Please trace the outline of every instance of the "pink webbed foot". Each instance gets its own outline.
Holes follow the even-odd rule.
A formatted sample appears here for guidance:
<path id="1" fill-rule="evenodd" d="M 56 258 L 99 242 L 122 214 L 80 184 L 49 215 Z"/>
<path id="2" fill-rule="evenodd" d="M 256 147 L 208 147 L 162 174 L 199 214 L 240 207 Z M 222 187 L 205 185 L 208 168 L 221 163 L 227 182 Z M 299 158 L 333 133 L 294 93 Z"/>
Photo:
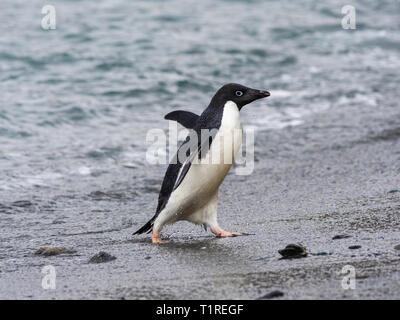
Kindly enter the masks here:
<path id="1" fill-rule="evenodd" d="M 159 235 L 159 232 L 155 230 L 153 230 L 152 235 L 152 243 L 161 244 L 167 243 L 164 241 L 162 241 Z"/>

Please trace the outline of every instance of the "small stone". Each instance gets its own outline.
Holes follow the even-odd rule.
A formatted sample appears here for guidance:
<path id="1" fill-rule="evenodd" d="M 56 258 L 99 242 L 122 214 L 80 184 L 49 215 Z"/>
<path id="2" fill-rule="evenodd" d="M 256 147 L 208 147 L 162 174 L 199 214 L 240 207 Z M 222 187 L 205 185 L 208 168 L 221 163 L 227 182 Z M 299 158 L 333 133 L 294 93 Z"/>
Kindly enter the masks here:
<path id="1" fill-rule="evenodd" d="M 282 259 L 291 259 L 302 258 L 307 256 L 307 252 L 305 247 L 300 244 L 290 244 L 285 247 L 285 248 L 278 251 L 282 256 L 281 260 Z"/>
<path id="2" fill-rule="evenodd" d="M 261 297 L 257 298 L 257 300 L 262 300 L 271 299 L 284 296 L 284 293 L 278 290 L 273 290 L 275 291 L 272 291 L 265 295 Z"/>
<path id="3" fill-rule="evenodd" d="M 362 247 L 359 245 L 352 245 L 354 246 L 350 246 L 347 248 L 354 250 L 355 249 L 359 249 Z"/>
<path id="4" fill-rule="evenodd" d="M 90 258 L 89 263 L 103 263 L 115 260 L 116 258 L 116 257 L 111 255 L 106 252 L 100 251 L 102 252 L 97 253 L 97 254 Z"/>
<path id="5" fill-rule="evenodd" d="M 76 253 L 76 251 L 75 250 L 67 249 L 64 247 L 57 247 L 41 246 L 35 253 L 36 255 L 51 256 L 63 254 L 69 254 Z"/>
<path id="6" fill-rule="evenodd" d="M 400 250 L 400 243 L 399 245 L 397 245 L 393 248 L 396 250 Z"/>
<path id="7" fill-rule="evenodd" d="M 319 252 L 314 255 L 320 256 L 324 256 L 329 254 L 326 252 Z"/>
<path id="8" fill-rule="evenodd" d="M 344 239 L 352 237 L 351 235 L 345 234 L 338 234 L 340 235 L 336 235 L 331 239 L 333 240 Z"/>
<path id="9" fill-rule="evenodd" d="M 400 192 L 400 190 L 394 189 L 395 190 L 391 190 L 387 193 L 391 194 L 392 193 Z"/>

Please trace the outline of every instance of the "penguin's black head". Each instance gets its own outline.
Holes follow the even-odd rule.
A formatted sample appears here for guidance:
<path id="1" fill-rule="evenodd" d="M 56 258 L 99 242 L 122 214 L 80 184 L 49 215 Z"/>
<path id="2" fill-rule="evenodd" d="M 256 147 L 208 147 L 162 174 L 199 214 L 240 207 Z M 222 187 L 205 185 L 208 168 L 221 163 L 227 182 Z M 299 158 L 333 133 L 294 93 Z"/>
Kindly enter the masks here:
<path id="1" fill-rule="evenodd" d="M 267 91 L 249 88 L 239 84 L 231 83 L 223 86 L 219 89 L 213 98 L 212 101 L 213 104 L 221 105 L 225 105 L 226 101 L 232 101 L 236 103 L 239 109 L 248 104 L 258 99 L 264 98 L 270 96 L 270 93 Z"/>

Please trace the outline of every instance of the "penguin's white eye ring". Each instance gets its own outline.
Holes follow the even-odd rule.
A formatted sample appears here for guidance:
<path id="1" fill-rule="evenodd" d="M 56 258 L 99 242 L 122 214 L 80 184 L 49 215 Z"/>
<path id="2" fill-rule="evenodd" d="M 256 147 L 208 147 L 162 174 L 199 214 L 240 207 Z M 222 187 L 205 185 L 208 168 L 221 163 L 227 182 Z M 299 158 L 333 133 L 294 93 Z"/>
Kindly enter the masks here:
<path id="1" fill-rule="evenodd" d="M 243 92 L 241 91 L 237 91 L 236 90 L 235 95 L 239 97 L 243 95 Z"/>

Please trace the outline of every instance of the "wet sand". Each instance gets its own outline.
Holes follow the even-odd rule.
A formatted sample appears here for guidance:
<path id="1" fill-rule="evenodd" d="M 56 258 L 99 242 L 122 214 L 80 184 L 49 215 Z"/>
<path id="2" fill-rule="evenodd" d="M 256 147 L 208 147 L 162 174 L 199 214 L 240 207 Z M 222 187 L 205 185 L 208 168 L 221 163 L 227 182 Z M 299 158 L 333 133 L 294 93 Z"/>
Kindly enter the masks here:
<path id="1" fill-rule="evenodd" d="M 256 136 L 256 163 L 254 173 L 249 176 L 228 175 L 220 190 L 219 217 L 221 226 L 231 231 L 243 231 L 253 235 L 218 240 L 200 228 L 184 222 L 165 228 L 163 234 L 170 242 L 164 245 L 151 245 L 149 235 L 133 237 L 131 233 L 153 215 L 158 190 L 165 167 L 155 166 L 146 179 L 133 182 L 128 170 L 121 168 L 121 185 L 103 186 L 106 191 L 90 193 L 74 198 L 37 196 L 24 203 L 3 202 L 1 207 L 0 288 L 0 299 L 255 299 L 273 290 L 280 290 L 285 294 L 277 299 L 400 299 L 400 251 L 393 248 L 400 243 L 400 110 L 395 103 L 390 104 L 383 100 L 376 107 L 349 106 L 330 109 L 310 117 L 300 126 L 258 132 Z M 278 251 L 290 243 L 302 243 L 310 254 L 305 258 L 281 261 Z M 56 290 L 42 290 L 42 266 L 53 265 L 57 271 Z M 353 265 L 356 271 L 356 290 L 344 290 L 341 285 L 343 276 L 340 272 L 345 265 Z M 34 254 L 42 245 L 63 246 L 77 252 L 46 257 Z M 88 263 L 89 259 L 101 251 L 109 253 L 117 259 L 104 263 Z M 344 234 L 352 236 L 344 239 L 332 240 L 333 236 Z M 20 194 L 15 200 L 26 200 Z M 349 249 L 350 246 L 362 246 L 358 249 Z M 251 112 L 250 106 L 243 112 Z"/>

